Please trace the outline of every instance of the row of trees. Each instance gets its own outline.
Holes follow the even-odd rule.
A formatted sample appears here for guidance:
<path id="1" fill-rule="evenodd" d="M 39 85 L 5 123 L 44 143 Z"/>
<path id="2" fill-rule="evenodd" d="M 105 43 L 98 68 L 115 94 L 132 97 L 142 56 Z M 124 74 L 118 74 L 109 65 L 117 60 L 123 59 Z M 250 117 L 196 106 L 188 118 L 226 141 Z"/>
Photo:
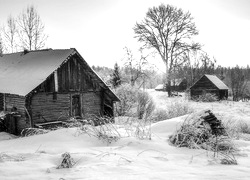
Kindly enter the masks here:
<path id="1" fill-rule="evenodd" d="M 45 45 L 46 40 L 48 36 L 44 33 L 44 24 L 43 24 L 39 15 L 34 6 L 28 6 L 27 8 L 20 13 L 18 17 L 14 17 L 10 15 L 7 20 L 5 25 L 0 29 L 0 53 L 11 53 L 26 49 L 29 50 L 35 50 L 42 49 Z"/>
<path id="2" fill-rule="evenodd" d="M 172 80 L 182 79 L 186 79 L 189 87 L 191 86 L 199 79 L 205 74 L 214 74 L 222 80 L 229 86 L 233 88 L 237 83 L 244 82 L 244 86 L 246 86 L 247 82 L 250 81 L 250 67 L 238 67 L 240 66 L 232 67 L 223 67 L 216 64 L 216 58 L 210 58 L 206 53 L 202 53 L 196 57 L 194 62 L 190 65 L 189 63 L 184 64 L 183 66 L 175 69 L 172 73 Z M 116 62 L 113 69 L 105 67 L 93 66 L 92 67 L 102 78 L 106 83 L 111 84 L 115 87 L 120 85 L 122 83 L 128 83 L 132 85 L 142 86 L 144 81 L 145 88 L 153 88 L 164 81 L 164 73 L 159 72 L 154 66 L 148 63 L 137 63 L 141 61 L 139 58 L 138 60 L 129 58 L 120 67 Z M 236 85 L 242 87 L 243 85 Z"/>
<path id="3" fill-rule="evenodd" d="M 218 77 L 227 84 L 230 88 L 230 92 L 233 97 L 233 100 L 237 101 L 245 97 L 250 96 L 250 67 L 248 66 L 243 68 L 238 66 L 234 67 L 226 67 L 218 66 L 215 58 L 211 58 L 206 52 L 198 51 L 193 55 L 192 60 L 193 61 L 189 60 L 181 66 L 175 68 L 172 72 L 171 80 L 186 79 L 187 81 L 187 87 L 191 86 L 199 79 L 205 74 L 212 74 Z M 119 67 L 116 62 L 113 69 L 105 67 L 98 67 L 93 66 L 93 68 L 102 78 L 106 83 L 112 85 L 113 88 L 116 88 L 122 84 L 126 83 L 140 88 L 144 87 L 150 89 L 155 88 L 159 84 L 163 83 L 165 78 L 164 73 L 160 73 L 156 68 L 147 61 L 147 57 L 142 55 L 139 57 L 135 58 L 131 50 L 125 47 L 125 62 Z"/>

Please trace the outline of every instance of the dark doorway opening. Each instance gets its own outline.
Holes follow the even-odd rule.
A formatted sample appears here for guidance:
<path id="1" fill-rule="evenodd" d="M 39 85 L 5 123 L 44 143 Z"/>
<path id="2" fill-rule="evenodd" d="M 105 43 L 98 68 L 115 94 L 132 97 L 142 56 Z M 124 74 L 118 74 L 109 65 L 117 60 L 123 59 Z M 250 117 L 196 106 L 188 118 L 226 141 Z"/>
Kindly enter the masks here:
<path id="1" fill-rule="evenodd" d="M 73 95 L 72 98 L 72 116 L 75 117 L 81 117 L 81 108 L 80 95 Z"/>

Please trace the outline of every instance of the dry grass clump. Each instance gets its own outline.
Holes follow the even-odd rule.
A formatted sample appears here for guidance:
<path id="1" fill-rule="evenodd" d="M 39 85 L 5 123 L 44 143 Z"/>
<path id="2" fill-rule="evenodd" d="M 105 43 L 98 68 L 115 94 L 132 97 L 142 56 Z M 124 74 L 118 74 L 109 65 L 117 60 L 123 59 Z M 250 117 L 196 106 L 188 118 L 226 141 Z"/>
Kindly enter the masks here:
<path id="1" fill-rule="evenodd" d="M 138 119 L 134 124 L 134 136 L 137 138 L 142 140 L 143 139 L 147 139 L 151 140 L 152 133 L 151 130 L 151 124 L 152 124 L 151 120 L 143 119 Z"/>
<path id="2" fill-rule="evenodd" d="M 178 100 L 180 101 L 171 102 L 166 108 L 167 109 L 159 109 L 155 110 L 153 114 L 152 113 L 152 118 L 153 122 L 156 122 L 168 119 L 170 119 L 181 116 L 192 113 L 193 111 L 193 109 L 192 109 L 187 101 L 182 101 Z"/>
<path id="3" fill-rule="evenodd" d="M 203 93 L 203 94 L 193 99 L 196 101 L 203 102 L 213 102 L 218 101 L 218 99 L 216 95 L 215 94 L 207 93 Z"/>
<path id="4" fill-rule="evenodd" d="M 146 92 L 143 92 L 139 91 L 138 93 L 137 100 L 138 98 L 137 102 L 138 100 L 137 109 L 137 115 L 138 119 L 148 119 L 151 115 L 155 109 L 155 105 L 153 101 L 151 96 Z"/>
<path id="5" fill-rule="evenodd" d="M 34 135 L 45 134 L 51 131 L 49 130 L 37 128 L 26 128 L 21 131 L 21 136 L 24 137 L 33 136 Z"/>
<path id="6" fill-rule="evenodd" d="M 206 111 L 198 113 L 194 114 L 187 118 L 176 132 L 171 136 L 170 135 L 169 141 L 174 145 L 178 147 L 187 147 L 193 149 L 204 149 L 213 152 L 215 157 L 221 161 L 220 164 L 238 164 L 233 154 L 236 150 L 236 148 L 231 139 L 223 127 L 224 127 L 221 121 L 214 118 L 211 118 L 213 114 L 211 116 L 211 111 Z M 209 113 L 209 115 L 204 116 L 204 112 L 205 114 Z"/>
<path id="7" fill-rule="evenodd" d="M 125 131 L 123 134 L 123 136 L 130 137 L 132 136 L 137 138 L 141 140 L 142 140 L 146 139 L 151 140 L 151 134 L 152 136 L 151 127 L 152 121 L 150 117 L 148 119 L 142 118 L 144 119 L 139 119 L 135 117 L 118 117 L 117 120 L 116 124 L 118 124 L 123 127 Z"/>
<path id="8" fill-rule="evenodd" d="M 250 140 L 250 124 L 247 122 L 239 120 L 231 119 L 224 121 L 224 125 L 227 131 L 228 135 L 232 138 L 236 139 L 240 139 L 241 138 L 246 140 Z"/>
<path id="9" fill-rule="evenodd" d="M 219 157 L 220 163 L 220 164 L 229 165 L 237 165 L 238 164 L 236 159 L 234 155 L 232 154 L 234 153 L 227 154 L 229 153 L 222 153 L 221 151 L 220 155 L 220 159 Z"/>
<path id="10" fill-rule="evenodd" d="M 24 161 L 25 159 L 26 158 L 21 155 L 16 155 L 4 153 L 0 153 L 0 162 L 11 161 Z"/>
<path id="11" fill-rule="evenodd" d="M 246 122 L 242 122 L 244 121 L 240 122 L 239 123 L 239 132 L 243 133 L 244 134 L 250 134 L 250 124 Z"/>
<path id="12" fill-rule="evenodd" d="M 85 133 L 92 137 L 96 137 L 98 139 L 109 144 L 116 141 L 120 139 L 121 136 L 117 129 L 117 127 L 112 123 L 114 120 L 113 118 L 107 117 L 102 117 L 94 116 L 95 115 L 91 116 L 95 119 L 76 120 L 75 121 L 75 125 L 73 126 L 77 127 L 77 131 L 79 134 L 84 133 Z M 98 124 L 98 126 L 95 125 Z"/>
<path id="13" fill-rule="evenodd" d="M 57 166 L 57 169 L 67 168 L 71 168 L 76 164 L 74 160 L 71 156 L 70 153 L 66 152 L 63 154 L 62 155 L 62 159 L 61 163 Z"/>

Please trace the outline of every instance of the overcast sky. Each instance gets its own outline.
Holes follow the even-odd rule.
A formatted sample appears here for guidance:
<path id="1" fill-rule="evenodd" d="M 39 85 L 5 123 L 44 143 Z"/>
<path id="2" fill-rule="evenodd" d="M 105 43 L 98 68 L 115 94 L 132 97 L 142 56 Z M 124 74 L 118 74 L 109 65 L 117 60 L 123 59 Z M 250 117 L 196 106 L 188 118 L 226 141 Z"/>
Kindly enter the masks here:
<path id="1" fill-rule="evenodd" d="M 149 7 L 157 6 L 162 3 L 176 6 L 190 12 L 194 18 L 199 34 L 197 41 L 204 45 L 204 50 L 208 52 L 210 56 L 214 56 L 217 60 L 219 65 L 226 66 L 234 66 L 237 64 L 241 66 L 245 66 L 250 63 L 250 0 L 39 0 L 0 0 L 0 23 L 1 27 L 6 21 L 9 15 L 16 16 L 25 8 L 29 5 L 34 5 L 38 12 L 45 26 L 45 31 L 49 36 L 47 41 L 46 48 L 61 49 L 76 48 L 86 61 L 91 65 L 95 65 L 113 67 L 115 61 L 119 63 L 124 56 L 125 52 L 123 48 L 127 46 L 135 52 L 139 49 L 140 45 L 134 37 L 133 28 L 136 22 L 140 22 L 144 17 Z M 160 59 L 154 59 L 155 63 L 159 68 L 164 67 Z"/>

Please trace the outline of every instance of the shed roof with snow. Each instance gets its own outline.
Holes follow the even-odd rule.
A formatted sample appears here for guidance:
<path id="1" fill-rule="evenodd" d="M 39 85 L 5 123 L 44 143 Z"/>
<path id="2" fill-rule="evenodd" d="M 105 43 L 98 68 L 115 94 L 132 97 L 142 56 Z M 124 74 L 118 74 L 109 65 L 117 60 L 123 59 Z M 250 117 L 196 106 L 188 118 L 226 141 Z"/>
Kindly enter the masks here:
<path id="1" fill-rule="evenodd" d="M 229 89 L 226 84 L 223 84 L 225 83 L 216 76 L 214 75 L 209 75 L 205 74 L 204 76 L 206 76 L 218 89 L 223 90 Z"/>
<path id="2" fill-rule="evenodd" d="M 0 93 L 7 93 L 20 95 L 25 96 L 43 82 L 44 82 L 49 75 L 53 73 L 73 55 L 76 54 L 79 56 L 86 67 L 87 72 L 95 82 L 99 84 L 104 88 L 108 90 L 108 94 L 116 100 L 120 100 L 105 83 L 101 79 L 74 48 L 70 49 L 61 49 L 57 50 L 49 49 L 42 50 L 12 53 L 13 54 L 3 54 L 0 58 Z"/>
<path id="3" fill-rule="evenodd" d="M 219 90 L 227 90 L 229 89 L 227 85 L 221 80 L 216 76 L 214 75 L 210 75 L 204 74 L 203 76 L 190 87 L 190 89 L 194 88 L 196 85 L 202 81 L 205 81 L 202 79 L 206 78 L 205 79 L 209 80 L 209 82 L 210 82 Z"/>

